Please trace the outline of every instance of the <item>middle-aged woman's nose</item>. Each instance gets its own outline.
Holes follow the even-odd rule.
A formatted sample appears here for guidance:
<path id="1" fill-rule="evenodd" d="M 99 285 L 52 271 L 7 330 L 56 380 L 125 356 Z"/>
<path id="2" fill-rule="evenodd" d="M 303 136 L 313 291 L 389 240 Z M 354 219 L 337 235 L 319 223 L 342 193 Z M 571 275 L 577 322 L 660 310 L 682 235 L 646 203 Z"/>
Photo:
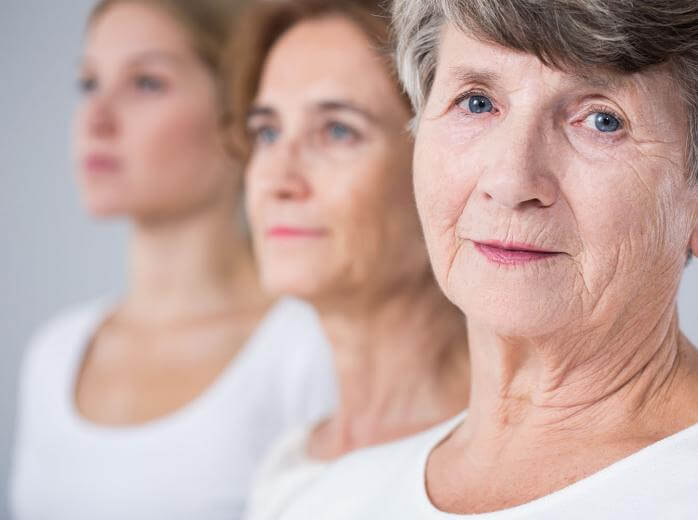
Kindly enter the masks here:
<path id="1" fill-rule="evenodd" d="M 543 146 L 546 137 L 535 127 L 524 126 L 520 128 L 509 127 L 500 129 L 508 134 L 507 147 L 490 154 L 490 159 L 483 168 L 478 183 L 478 189 L 486 199 L 510 209 L 522 209 L 526 207 L 547 207 L 554 204 L 558 196 L 558 187 L 554 172 L 554 166 L 549 155 L 549 147 Z M 519 133 L 513 140 L 511 133 Z"/>
<path id="2" fill-rule="evenodd" d="M 298 141 L 292 139 L 284 143 L 279 143 L 278 147 L 280 148 L 277 158 L 276 165 L 272 166 L 272 169 L 269 182 L 270 190 L 275 198 L 282 200 L 295 201 L 301 201 L 307 199 L 311 192 L 310 185 L 304 172 L 303 157 L 302 147 Z"/>

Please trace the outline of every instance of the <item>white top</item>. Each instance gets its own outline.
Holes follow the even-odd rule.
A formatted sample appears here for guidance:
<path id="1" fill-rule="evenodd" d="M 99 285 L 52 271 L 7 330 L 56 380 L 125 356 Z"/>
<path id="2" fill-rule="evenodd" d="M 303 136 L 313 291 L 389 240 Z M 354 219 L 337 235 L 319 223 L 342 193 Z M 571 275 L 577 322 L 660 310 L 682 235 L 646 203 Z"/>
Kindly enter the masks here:
<path id="1" fill-rule="evenodd" d="M 320 477 L 325 469 L 329 466 L 330 462 L 314 459 L 307 455 L 307 444 L 314 425 L 299 428 L 289 431 L 274 443 L 263 460 L 256 475 L 244 518 L 246 520 L 276 520 L 304 490 Z"/>
<path id="2" fill-rule="evenodd" d="M 111 309 L 105 303 L 93 304 L 55 319 L 37 335 L 26 356 L 20 383 L 19 418 L 11 486 L 11 504 L 16 520 L 55 519 L 86 520 L 179 520 L 235 520 L 240 518 L 255 467 L 270 442 L 286 429 L 321 418 L 333 408 L 336 394 L 327 342 L 311 307 L 288 298 L 278 303 L 267 315 L 235 359 L 205 392 L 176 412 L 140 426 L 119 428 L 94 425 L 79 415 L 74 403 L 75 380 L 90 340 Z"/>
<path id="3" fill-rule="evenodd" d="M 425 469 L 429 453 L 463 421 L 461 416 L 424 433 L 384 446 L 361 450 L 336 462 L 280 516 L 280 520 L 306 520 L 311 519 L 334 520 L 362 519 L 399 520 L 562 520 L 698 520 L 698 424 L 653 444 L 606 468 L 561 490 L 523 505 L 491 513 L 466 515 L 449 514 L 437 510 L 429 500 L 425 487 Z"/>

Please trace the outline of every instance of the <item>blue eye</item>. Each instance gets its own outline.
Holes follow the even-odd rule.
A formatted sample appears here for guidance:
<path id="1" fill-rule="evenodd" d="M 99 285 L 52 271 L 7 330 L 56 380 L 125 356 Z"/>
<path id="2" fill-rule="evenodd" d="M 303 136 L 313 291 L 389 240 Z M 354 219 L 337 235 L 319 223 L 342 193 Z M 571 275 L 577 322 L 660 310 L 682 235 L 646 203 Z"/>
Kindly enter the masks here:
<path id="1" fill-rule="evenodd" d="M 459 104 L 463 109 L 467 101 L 467 108 L 471 113 L 478 114 L 490 112 L 494 111 L 494 106 L 490 99 L 485 96 L 481 95 L 469 95 L 462 100 Z"/>
<path id="2" fill-rule="evenodd" d="M 329 135 L 332 140 L 341 141 L 351 140 L 356 137 L 356 132 L 348 126 L 337 122 L 333 122 L 328 125 L 327 130 Z"/>
<path id="3" fill-rule="evenodd" d="M 272 144 L 278 140 L 279 134 L 280 132 L 272 127 L 266 126 L 260 128 L 254 132 L 256 140 L 263 144 Z"/>
<path id="4" fill-rule="evenodd" d="M 163 82 L 153 77 L 145 75 L 136 77 L 135 82 L 136 86 L 141 90 L 150 91 L 156 92 L 162 90 L 164 86 Z"/>
<path id="5" fill-rule="evenodd" d="M 591 115 L 590 118 L 593 118 L 594 127 L 601 132 L 608 133 L 614 132 L 621 128 L 621 122 L 617 118 L 612 115 L 607 113 L 600 112 Z"/>

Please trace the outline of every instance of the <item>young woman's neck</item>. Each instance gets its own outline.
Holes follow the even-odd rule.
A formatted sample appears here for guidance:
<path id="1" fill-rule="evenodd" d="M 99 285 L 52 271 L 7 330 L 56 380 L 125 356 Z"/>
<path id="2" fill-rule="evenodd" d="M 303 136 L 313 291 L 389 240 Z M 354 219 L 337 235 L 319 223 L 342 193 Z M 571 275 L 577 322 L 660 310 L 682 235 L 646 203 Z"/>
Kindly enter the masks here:
<path id="1" fill-rule="evenodd" d="M 388 441 L 423 430 L 456 414 L 467 406 L 468 392 L 461 384 L 469 369 L 465 322 L 461 313 L 444 298 L 430 274 L 413 285 L 402 283 L 387 293 L 367 298 L 363 295 L 344 297 L 337 303 L 317 303 L 319 313 L 333 347 L 340 397 L 339 407 L 325 427 L 330 453 L 335 456 L 359 447 Z"/>
<path id="2" fill-rule="evenodd" d="M 131 238 L 128 287 L 124 307 L 129 314 L 147 317 L 152 321 L 163 322 L 202 316 L 224 310 L 234 311 L 237 306 L 252 305 L 257 301 L 266 300 L 258 286 L 252 255 L 248 240 L 239 221 L 229 208 L 214 208 L 183 218 L 162 219 L 156 222 L 135 222 Z"/>

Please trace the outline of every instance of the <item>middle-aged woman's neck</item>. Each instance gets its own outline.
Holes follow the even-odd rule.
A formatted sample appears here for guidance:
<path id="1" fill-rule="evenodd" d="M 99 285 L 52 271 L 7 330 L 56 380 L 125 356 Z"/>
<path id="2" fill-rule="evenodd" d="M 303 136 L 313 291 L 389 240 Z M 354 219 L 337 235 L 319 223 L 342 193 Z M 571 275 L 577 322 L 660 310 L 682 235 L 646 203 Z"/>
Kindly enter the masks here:
<path id="1" fill-rule="evenodd" d="M 268 305 L 268 300 L 259 286 L 249 242 L 239 221 L 228 207 L 222 205 L 179 218 L 134 222 L 131 239 L 127 293 L 121 311 L 129 316 L 155 324 L 167 325 L 175 322 L 233 313 L 245 309 L 259 309 Z"/>
<path id="2" fill-rule="evenodd" d="M 357 448 L 389 441 L 418 432 L 453 416 L 467 406 L 468 390 L 462 386 L 463 376 L 469 372 L 469 366 L 464 317 L 442 294 L 430 274 L 412 285 L 402 284 L 385 294 L 367 296 L 362 294 L 341 298 L 341 303 L 314 302 L 332 344 L 340 395 L 337 411 L 313 433 L 309 446 L 310 454 L 319 458 L 332 458 Z"/>
<path id="3" fill-rule="evenodd" d="M 542 434 L 548 441 L 547 446 L 564 445 L 568 440 L 615 443 L 633 437 L 641 446 L 657 440 L 698 422 L 698 410 L 686 410 L 675 403 L 685 402 L 686 395 L 698 398 L 698 353 L 679 330 L 677 311 L 674 304 L 667 304 L 654 320 L 649 314 L 624 315 L 618 320 L 590 331 L 569 331 L 542 338 L 515 339 L 500 336 L 481 324 L 471 320 L 468 327 L 472 369 L 471 400 L 467 424 L 460 432 L 473 445 L 481 441 L 487 444 L 492 439 L 522 444 L 535 439 L 535 445 L 545 444 Z"/>

